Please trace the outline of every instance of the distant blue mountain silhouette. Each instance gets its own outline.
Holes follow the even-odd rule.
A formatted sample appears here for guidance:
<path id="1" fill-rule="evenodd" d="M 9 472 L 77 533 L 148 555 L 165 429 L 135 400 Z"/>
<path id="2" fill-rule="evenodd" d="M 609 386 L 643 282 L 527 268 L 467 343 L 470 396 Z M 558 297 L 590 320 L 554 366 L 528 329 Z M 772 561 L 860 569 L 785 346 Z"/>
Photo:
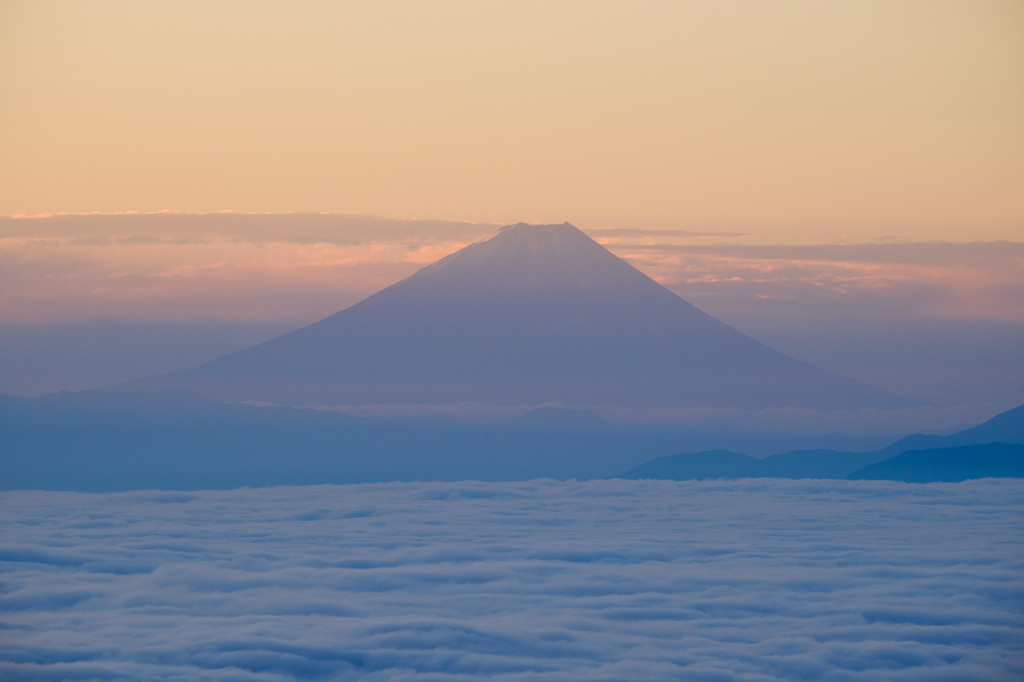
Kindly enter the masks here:
<path id="1" fill-rule="evenodd" d="M 725 450 L 706 451 L 672 455 L 649 460 L 622 474 L 621 478 L 688 480 L 776 477 L 781 478 L 838 478 L 899 480 L 909 482 L 956 481 L 987 477 L 1024 477 L 1024 405 L 1002 413 L 979 425 L 947 436 L 914 435 L 900 440 L 885 449 L 871 452 L 845 452 L 829 450 L 807 450 L 786 452 L 760 459 Z"/>
<path id="2" fill-rule="evenodd" d="M 1024 477 L 1024 445 L 993 442 L 992 443 L 945 448 L 908 451 L 889 459 L 866 466 L 850 475 L 849 479 L 892 480 L 920 483 L 933 482 L 958 482 L 970 479 L 993 477 Z"/>
<path id="3" fill-rule="evenodd" d="M 979 425 L 946 436 L 915 434 L 899 440 L 885 449 L 887 453 L 895 454 L 917 449 L 949 448 L 958 446 L 984 444 L 993 442 L 1012 443 L 1024 443 L 1024 404 L 998 415 Z"/>
<path id="4" fill-rule="evenodd" d="M 231 404 L 208 400 L 186 390 L 172 389 L 159 392 L 90 391 L 25 398 L 0 395 L 0 489 L 39 489 L 101 492 L 114 490 L 235 488 L 245 486 L 335 484 L 414 480 L 527 480 L 541 477 L 558 479 L 607 477 L 657 455 L 674 452 L 680 443 L 728 443 L 732 445 L 801 442 L 808 436 L 773 432 L 709 431 L 683 425 L 608 422 L 588 410 L 542 408 L 506 421 L 465 422 L 442 417 L 418 418 L 353 417 L 336 411 Z"/>
<path id="5" fill-rule="evenodd" d="M 489 239 L 472 244 L 343 311 L 294 332 L 185 371 L 132 382 L 125 388 L 150 390 L 181 386 L 217 401 L 258 401 L 290 405 L 434 405 L 472 402 L 490 405 L 543 405 L 653 407 L 735 407 L 753 409 L 787 406 L 821 409 L 896 408 L 912 405 L 912 401 L 785 356 L 706 314 L 617 257 L 568 223 L 560 225 L 516 225 L 503 228 Z"/>
<path id="6" fill-rule="evenodd" d="M 465 423 L 447 419 L 358 418 L 333 411 L 241 405 L 211 401 L 182 390 L 171 389 L 160 393 L 104 391 L 53 394 L 32 399 L 0 395 L 0 490 L 27 489 L 102 491 L 144 489 L 198 489 L 408 480 L 525 480 L 535 478 L 604 478 L 629 470 L 618 477 L 679 479 L 768 477 L 789 478 L 845 478 L 857 476 L 903 480 L 957 480 L 979 476 L 1020 476 L 1024 445 L 1004 450 L 977 443 L 964 447 L 917 450 L 895 457 L 887 449 L 873 452 L 798 450 L 758 459 L 726 450 L 658 457 L 677 450 L 680 443 L 721 443 L 742 450 L 745 444 L 800 443 L 802 438 L 769 432 L 705 433 L 690 427 L 661 424 L 621 424 L 605 421 L 591 411 L 544 408 L 504 422 Z M 887 468 L 864 469 L 889 457 Z"/>

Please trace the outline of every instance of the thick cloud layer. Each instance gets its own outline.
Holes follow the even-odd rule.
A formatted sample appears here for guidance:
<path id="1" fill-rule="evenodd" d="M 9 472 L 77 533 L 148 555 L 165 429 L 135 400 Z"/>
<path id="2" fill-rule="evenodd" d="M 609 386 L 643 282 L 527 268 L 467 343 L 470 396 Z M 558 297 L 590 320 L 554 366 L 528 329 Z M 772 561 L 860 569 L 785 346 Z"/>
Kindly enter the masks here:
<path id="1" fill-rule="evenodd" d="M 989 480 L 923 486 L 884 482 L 783 481 L 683 482 L 610 480 L 589 482 L 425 483 L 263 489 L 189 493 L 145 492 L 97 495 L 14 491 L 0 496 L 3 513 L 0 674 L 4 679 L 423 680 L 471 679 L 904 680 L 1020 679 L 1024 674 L 1024 482 Z"/>

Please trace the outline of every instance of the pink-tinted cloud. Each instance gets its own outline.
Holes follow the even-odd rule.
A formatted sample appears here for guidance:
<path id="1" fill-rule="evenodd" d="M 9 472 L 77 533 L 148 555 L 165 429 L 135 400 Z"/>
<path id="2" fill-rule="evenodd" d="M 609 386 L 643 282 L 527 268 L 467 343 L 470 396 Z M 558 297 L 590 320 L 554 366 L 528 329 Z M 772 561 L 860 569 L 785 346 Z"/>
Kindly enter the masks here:
<path id="1" fill-rule="evenodd" d="M 488 236 L 498 226 L 436 221 L 388 220 L 364 216 L 320 214 L 165 214 L 63 215 L 0 219 L 0 321 L 31 323 L 100 319 L 179 320 L 196 319 L 279 320 L 307 321 L 331 314 L 475 240 Z M 750 235 L 699 232 L 677 229 L 659 231 L 606 228 L 589 232 L 618 255 L 709 312 L 729 319 L 769 314 L 809 314 L 858 316 L 1024 320 L 1024 243 L 919 243 L 791 246 L 749 244 Z"/>
<path id="2" fill-rule="evenodd" d="M 0 220 L 0 318 L 9 322 L 47 322 L 92 319 L 310 319 L 337 311 L 494 230 L 494 226 L 424 221 L 386 221 L 362 216 L 125 214 L 114 216 L 63 216 Z"/>
<path id="3" fill-rule="evenodd" d="M 781 246 L 732 245 L 608 244 L 614 251 L 662 283 L 699 305 L 754 313 L 760 301 L 783 301 L 836 306 L 850 310 L 872 307 L 876 316 L 909 315 L 924 318 L 964 318 L 1024 320 L 1024 243 L 950 243 Z"/>

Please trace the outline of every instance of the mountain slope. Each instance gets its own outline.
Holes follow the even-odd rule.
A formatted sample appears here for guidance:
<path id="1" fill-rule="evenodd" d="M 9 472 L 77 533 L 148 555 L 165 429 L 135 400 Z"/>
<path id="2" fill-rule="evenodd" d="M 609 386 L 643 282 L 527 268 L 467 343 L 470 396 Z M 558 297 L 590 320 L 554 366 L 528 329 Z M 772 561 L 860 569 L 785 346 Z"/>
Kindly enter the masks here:
<path id="1" fill-rule="evenodd" d="M 926 450 L 912 450 L 883 461 L 869 465 L 851 474 L 848 479 L 893 480 L 918 483 L 935 482 L 957 482 L 971 479 L 993 477 L 1024 477 L 1024 444 L 987 443 L 985 444 Z"/>
<path id="2" fill-rule="evenodd" d="M 885 449 L 888 452 L 899 453 L 915 449 L 930 449 L 982 444 L 994 442 L 1013 443 L 1024 443 L 1024 404 L 997 415 L 979 425 L 945 436 L 916 434 L 903 438 Z"/>
<path id="3" fill-rule="evenodd" d="M 728 451 L 709 451 L 665 456 L 645 462 L 624 473 L 619 477 L 684 480 L 714 478 L 752 478 L 756 477 L 840 479 L 844 478 L 887 479 L 919 482 L 934 481 L 956 481 L 982 477 L 1024 476 L 1024 405 L 1002 413 L 979 425 L 947 436 L 914 435 L 900 440 L 884 449 L 870 452 L 846 452 L 831 450 L 800 450 L 781 453 L 758 459 Z M 914 444 L 925 444 L 915 449 Z"/>
<path id="4" fill-rule="evenodd" d="M 518 224 L 463 249 L 343 311 L 287 335 L 182 372 L 131 383 L 130 388 L 184 387 L 216 400 L 250 400 L 293 405 L 394 405 L 476 403 L 496 405 L 537 405 L 555 402 L 576 406 L 679 407 L 702 406 L 754 408 L 793 406 L 821 409 L 892 408 L 909 405 L 910 401 L 785 356 L 707 315 L 617 257 L 569 224 L 543 226 Z"/>

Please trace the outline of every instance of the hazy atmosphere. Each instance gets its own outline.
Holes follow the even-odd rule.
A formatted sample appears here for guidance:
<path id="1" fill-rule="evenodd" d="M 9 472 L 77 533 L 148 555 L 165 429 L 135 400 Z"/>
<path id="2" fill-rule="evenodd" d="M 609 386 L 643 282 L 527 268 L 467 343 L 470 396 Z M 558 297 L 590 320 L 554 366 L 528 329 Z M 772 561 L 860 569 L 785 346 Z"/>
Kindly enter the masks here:
<path id="1" fill-rule="evenodd" d="M 0 218 L 1 310 L 0 391 L 23 395 L 90 388 L 185 367 L 264 340 L 337 312 L 449 253 L 494 233 L 497 224 L 399 220 L 337 214 L 161 214 L 69 215 L 29 218 Z M 939 242 L 766 244 L 754 234 L 701 232 L 696 230 L 583 227 L 587 234 L 694 305 L 768 344 L 801 359 L 939 406 L 987 402 L 979 417 L 1024 401 L 1024 242 Z"/>
<path id="2" fill-rule="evenodd" d="M 937 405 L 990 402 L 989 412 L 1024 400 L 1024 280 L 1021 245 L 1024 228 L 1024 10 L 1015 2 L 861 2 L 429 3 L 119 2 L 42 2 L 0 4 L 0 155 L 0 258 L 0 390 L 22 395 L 95 387 L 201 362 L 329 315 L 508 223 L 569 221 L 695 305 L 784 352 Z M 120 363 L 102 357 L 116 336 Z"/>
<path id="3" fill-rule="evenodd" d="M 0 0 L 0 678 L 14 680 L 851 680 L 1018 680 L 1024 678 L 1024 488 L 1024 4 L 1016 0 L 542 1 Z"/>

